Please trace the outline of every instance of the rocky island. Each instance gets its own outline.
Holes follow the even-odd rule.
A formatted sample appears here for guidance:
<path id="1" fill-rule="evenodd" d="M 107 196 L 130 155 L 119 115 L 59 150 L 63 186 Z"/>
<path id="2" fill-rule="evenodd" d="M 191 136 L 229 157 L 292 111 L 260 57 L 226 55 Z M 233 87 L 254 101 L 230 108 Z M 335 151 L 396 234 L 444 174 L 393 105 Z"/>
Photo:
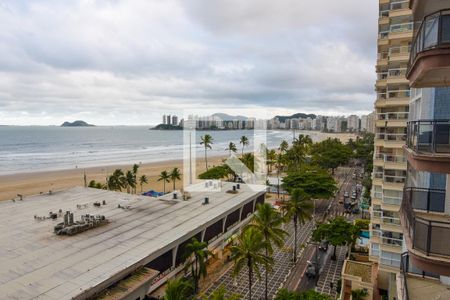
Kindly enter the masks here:
<path id="1" fill-rule="evenodd" d="M 77 120 L 73 122 L 67 122 L 67 121 L 62 124 L 61 127 L 92 127 L 96 125 L 89 124 L 86 122 L 81 120 Z"/>

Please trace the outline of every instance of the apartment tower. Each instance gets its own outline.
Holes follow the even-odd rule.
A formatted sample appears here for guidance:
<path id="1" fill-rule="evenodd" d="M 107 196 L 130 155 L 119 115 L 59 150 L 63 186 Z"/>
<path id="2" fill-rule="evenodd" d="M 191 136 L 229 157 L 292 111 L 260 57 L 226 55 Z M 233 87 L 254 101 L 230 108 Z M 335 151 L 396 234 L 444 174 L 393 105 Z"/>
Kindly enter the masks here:
<path id="1" fill-rule="evenodd" d="M 379 31 L 377 43 L 378 54 L 376 67 L 377 77 L 375 87 L 377 94 L 377 98 L 375 102 L 375 142 L 371 213 L 371 232 L 369 256 L 371 261 L 375 263 L 376 271 L 374 298 L 393 299 L 397 298 L 397 281 L 400 270 L 401 256 L 404 251 L 403 232 L 400 221 L 400 208 L 402 203 L 404 186 L 406 181 L 407 167 L 404 148 L 406 141 L 406 132 L 409 110 L 410 93 L 409 82 L 406 77 L 413 32 L 413 21 L 409 1 L 391 0 L 379 0 L 379 14 L 378 27 Z"/>
<path id="2" fill-rule="evenodd" d="M 405 148 L 408 168 L 404 196 L 400 212 L 402 229 L 404 233 L 403 251 L 401 263 L 401 272 L 397 282 L 398 299 L 404 300 L 435 299 L 450 299 L 450 0 L 411 0 L 408 5 L 412 10 L 414 25 L 414 37 L 407 73 L 411 89 L 410 110 L 408 124 L 407 144 Z"/>

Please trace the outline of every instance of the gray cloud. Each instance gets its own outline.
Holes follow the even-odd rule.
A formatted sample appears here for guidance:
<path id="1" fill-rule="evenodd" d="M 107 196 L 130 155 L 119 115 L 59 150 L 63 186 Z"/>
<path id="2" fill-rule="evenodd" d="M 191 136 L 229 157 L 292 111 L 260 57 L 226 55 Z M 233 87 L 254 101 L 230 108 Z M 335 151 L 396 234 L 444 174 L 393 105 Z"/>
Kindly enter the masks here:
<path id="1" fill-rule="evenodd" d="M 290 113 L 299 111 L 336 114 L 341 113 L 366 112 L 372 109 L 376 39 L 377 2 L 372 0 L 362 6 L 360 0 L 327 1 L 267 0 L 216 0 L 167 0 L 64 1 L 50 0 L 26 1 L 0 1 L 0 124 L 57 124 L 72 118 L 83 118 L 96 124 L 146 124 L 158 122 L 162 113 L 202 107 L 212 110 L 241 107 L 254 111 L 268 109 L 274 113 Z"/>

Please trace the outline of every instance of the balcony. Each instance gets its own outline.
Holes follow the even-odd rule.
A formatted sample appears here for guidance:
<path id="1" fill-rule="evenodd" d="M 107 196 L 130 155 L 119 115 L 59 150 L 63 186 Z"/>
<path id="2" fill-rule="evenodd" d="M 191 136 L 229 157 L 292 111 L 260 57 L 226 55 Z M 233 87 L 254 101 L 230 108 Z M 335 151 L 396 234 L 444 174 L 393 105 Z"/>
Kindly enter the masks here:
<path id="1" fill-rule="evenodd" d="M 448 75 L 450 71 L 450 9 L 438 11 L 424 17 L 414 39 L 411 50 L 410 60 L 408 66 L 407 77 L 410 81 L 411 86 L 416 88 L 433 87 L 439 87 L 448 86 Z"/>
<path id="2" fill-rule="evenodd" d="M 426 211 L 427 212 L 432 212 L 445 213 L 445 205 L 446 191 L 442 189 L 431 189 L 411 187 L 405 188 L 404 197 L 405 201 L 410 201 L 413 209 Z"/>
<path id="3" fill-rule="evenodd" d="M 450 154 L 450 120 L 421 120 L 419 121 L 412 121 L 408 122 L 408 131 L 407 146 L 413 151 L 418 154 Z"/>
<path id="4" fill-rule="evenodd" d="M 390 25 L 389 34 L 389 39 L 408 39 L 412 37 L 413 23 L 414 22 L 408 22 L 406 23 L 394 24 Z"/>
<path id="5" fill-rule="evenodd" d="M 406 127 L 406 123 L 408 118 L 409 113 L 407 112 L 387 112 L 383 113 L 378 113 L 376 114 L 377 122 L 377 127 Z"/>
<path id="6" fill-rule="evenodd" d="M 408 61 L 410 52 L 410 47 L 408 46 L 398 46 L 396 47 L 392 47 L 389 49 L 388 56 L 391 61 Z"/>
<path id="7" fill-rule="evenodd" d="M 399 89 L 397 90 L 389 90 L 385 92 L 379 92 L 377 95 L 376 107 L 402 106 L 406 106 L 409 105 L 410 97 L 410 90 Z"/>
<path id="8" fill-rule="evenodd" d="M 386 82 L 389 84 L 406 84 L 408 83 L 408 79 L 407 81 L 406 76 L 407 68 L 393 68 L 388 70 L 387 78 Z"/>
<path id="9" fill-rule="evenodd" d="M 424 213 L 418 213 L 414 211 L 412 199 L 405 197 L 401 207 L 401 215 L 402 225 L 407 243 L 408 249 L 415 265 L 423 270 L 448 276 L 450 276 L 450 244 L 448 240 L 450 233 L 450 218 L 444 216 L 439 218 L 435 218 Z"/>
<path id="10" fill-rule="evenodd" d="M 383 236 L 382 239 L 382 245 L 393 247 L 400 248 L 402 247 L 403 243 L 402 239 L 386 237 Z"/>
<path id="11" fill-rule="evenodd" d="M 390 10 L 392 11 L 396 10 L 409 9 L 409 0 L 407 1 L 401 1 L 391 2 L 390 5 Z"/>

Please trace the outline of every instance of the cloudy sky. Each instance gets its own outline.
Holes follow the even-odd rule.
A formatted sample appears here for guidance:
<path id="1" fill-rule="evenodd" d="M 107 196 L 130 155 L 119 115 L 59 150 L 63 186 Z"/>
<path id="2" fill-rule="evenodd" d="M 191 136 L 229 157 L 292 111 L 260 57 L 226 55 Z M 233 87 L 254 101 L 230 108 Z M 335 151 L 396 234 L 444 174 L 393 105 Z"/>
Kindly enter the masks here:
<path id="1" fill-rule="evenodd" d="M 299 112 L 330 114 L 368 113 L 373 107 L 375 74 L 377 15 L 378 1 L 344 0 L 213 0 L 70 0 L 0 0 L 0 124 L 36 125 L 59 124 L 67 120 L 81 119 L 98 125 L 125 124 L 135 125 L 159 123 L 162 113 L 179 113 L 200 108 L 212 112 L 241 112 L 256 116 L 263 114 L 288 114 Z"/>

